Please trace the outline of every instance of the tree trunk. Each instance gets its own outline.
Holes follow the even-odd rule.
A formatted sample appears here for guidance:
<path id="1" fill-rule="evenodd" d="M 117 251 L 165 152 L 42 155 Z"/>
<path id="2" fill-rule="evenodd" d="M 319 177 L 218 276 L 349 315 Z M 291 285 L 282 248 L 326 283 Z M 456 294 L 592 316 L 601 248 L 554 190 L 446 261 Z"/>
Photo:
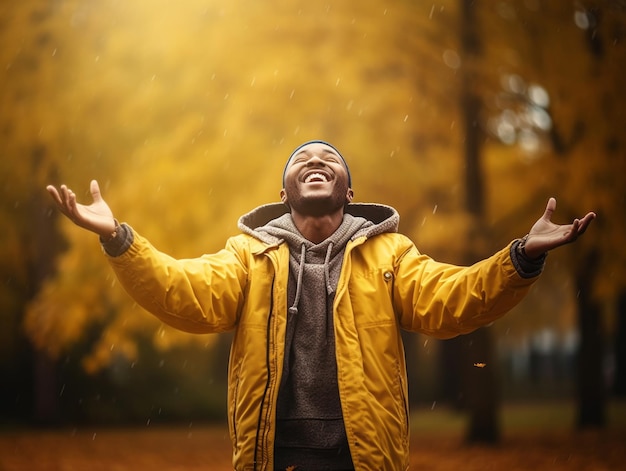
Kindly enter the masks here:
<path id="1" fill-rule="evenodd" d="M 57 425 L 61 418 L 61 413 L 59 401 L 59 391 L 57 365 L 56 362 L 43 352 L 35 352 L 34 357 L 33 374 L 34 396 L 33 413 L 32 420 L 39 425 Z"/>
<path id="2" fill-rule="evenodd" d="M 495 444 L 500 440 L 499 413 L 499 395 L 496 378 L 496 366 L 493 362 L 494 355 L 492 335 L 488 329 L 482 328 L 465 337 L 466 352 L 462 369 L 469 410 L 469 422 L 465 440 L 471 443 L 482 443 Z"/>
<path id="3" fill-rule="evenodd" d="M 622 290 L 618 296 L 617 309 L 617 315 L 616 332 L 614 344 L 615 360 L 615 369 L 613 387 L 613 393 L 620 398 L 626 397 L 626 290 Z"/>
<path id="4" fill-rule="evenodd" d="M 473 217 L 476 222 L 475 227 L 468 236 L 466 263 L 470 264 L 485 256 L 479 248 L 487 235 L 482 231 L 485 207 L 484 200 L 484 182 L 481 161 L 481 148 L 483 136 L 479 122 L 481 102 L 476 90 L 475 64 L 481 49 L 474 9 L 474 2 L 470 0 L 461 0 L 462 61 L 461 76 L 461 110 L 464 129 L 465 183 L 465 208 Z M 482 328 L 466 336 L 461 342 L 461 369 L 462 391 L 469 414 L 469 422 L 465 437 L 467 442 L 497 443 L 500 437 L 498 418 L 498 397 L 491 334 L 487 329 Z M 484 368 L 475 367 L 474 364 L 486 365 Z"/>
<path id="5" fill-rule="evenodd" d="M 53 209 L 49 197 L 42 191 L 33 194 L 29 204 L 28 213 L 32 219 L 29 229 L 25 237 L 28 248 L 33 255 L 28 264 L 30 284 L 28 288 L 27 301 L 34 299 L 46 279 L 54 274 L 56 257 L 65 249 L 66 245 L 56 225 L 60 213 Z M 45 424 L 56 424 L 61 417 L 57 371 L 58 363 L 45 352 L 39 351 L 32 351 L 32 360 L 33 412 L 32 417 L 35 422 Z M 36 169 L 47 151 L 44 147 L 36 146 L 31 153 L 32 167 Z M 52 168 L 48 174 L 48 181 L 56 181 L 56 170 Z"/>
<path id="6" fill-rule="evenodd" d="M 587 262 L 583 263 L 577 275 L 576 283 L 578 292 L 578 319 L 580 338 L 578 357 L 578 411 L 577 424 L 578 428 L 604 427 L 606 423 L 606 389 L 603 364 L 604 352 L 604 329 L 599 303 L 591 297 L 591 283 L 595 276 L 598 265 L 598 254 L 592 251 L 587 258 Z"/>

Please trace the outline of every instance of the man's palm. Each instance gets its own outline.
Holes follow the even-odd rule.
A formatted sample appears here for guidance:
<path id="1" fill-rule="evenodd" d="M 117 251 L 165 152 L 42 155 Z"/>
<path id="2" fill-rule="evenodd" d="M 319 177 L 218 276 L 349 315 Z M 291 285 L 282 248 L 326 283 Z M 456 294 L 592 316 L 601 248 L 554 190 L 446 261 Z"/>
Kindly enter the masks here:
<path id="1" fill-rule="evenodd" d="M 46 188 L 59 208 L 61 212 L 77 225 L 96 233 L 103 237 L 107 237 L 115 231 L 115 222 L 112 211 L 102 197 L 100 191 L 99 186 L 96 180 L 92 180 L 90 186 L 90 190 L 93 200 L 92 204 L 88 205 L 77 203 L 75 193 L 70 189 L 63 185 L 58 189 L 51 185 Z"/>
<path id="2" fill-rule="evenodd" d="M 547 204 L 544 214 L 532 227 L 529 233 L 525 248 L 527 255 L 532 258 L 536 258 L 553 249 L 576 240 L 579 236 L 583 234 L 596 215 L 592 212 L 587 213 L 582 219 L 576 219 L 570 224 L 560 225 L 554 224 L 551 220 L 552 215 L 556 208 L 556 199 L 550 198 Z"/>

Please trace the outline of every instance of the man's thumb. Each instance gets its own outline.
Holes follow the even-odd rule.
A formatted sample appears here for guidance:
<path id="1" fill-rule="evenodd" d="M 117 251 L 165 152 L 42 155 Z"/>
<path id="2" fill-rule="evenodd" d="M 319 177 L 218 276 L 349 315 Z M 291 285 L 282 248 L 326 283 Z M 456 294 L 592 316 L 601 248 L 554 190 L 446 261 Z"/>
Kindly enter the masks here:
<path id="1" fill-rule="evenodd" d="M 550 197 L 548 201 L 543 217 L 543 219 L 547 221 L 551 221 L 551 219 L 552 215 L 556 208 L 556 200 L 554 197 Z"/>
<path id="2" fill-rule="evenodd" d="M 90 182 L 90 191 L 94 202 L 100 202 L 102 199 L 98 182 L 95 179 Z"/>

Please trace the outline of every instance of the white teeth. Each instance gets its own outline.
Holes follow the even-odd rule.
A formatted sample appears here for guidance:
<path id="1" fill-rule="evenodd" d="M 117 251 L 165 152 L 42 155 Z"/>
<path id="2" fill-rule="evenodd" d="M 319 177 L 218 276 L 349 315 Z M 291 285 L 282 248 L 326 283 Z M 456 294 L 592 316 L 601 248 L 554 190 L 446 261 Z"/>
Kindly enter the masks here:
<path id="1" fill-rule="evenodd" d="M 309 183 L 314 180 L 316 180 L 326 182 L 328 181 L 326 175 L 319 173 L 313 173 L 309 175 L 305 178 L 305 183 Z"/>

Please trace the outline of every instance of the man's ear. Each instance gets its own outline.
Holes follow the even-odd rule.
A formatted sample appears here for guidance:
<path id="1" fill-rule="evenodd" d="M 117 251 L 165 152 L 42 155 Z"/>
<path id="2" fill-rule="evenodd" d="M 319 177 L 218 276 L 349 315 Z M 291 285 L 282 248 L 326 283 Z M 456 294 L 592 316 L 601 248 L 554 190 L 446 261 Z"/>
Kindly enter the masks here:
<path id="1" fill-rule="evenodd" d="M 281 202 L 290 210 L 292 210 L 291 209 L 288 202 L 287 201 L 287 197 L 285 189 L 281 189 L 279 196 L 280 195 Z"/>
<path id="2" fill-rule="evenodd" d="M 349 203 L 353 200 L 354 194 L 353 190 L 350 187 L 347 192 L 346 199 L 347 199 L 347 203 Z"/>

